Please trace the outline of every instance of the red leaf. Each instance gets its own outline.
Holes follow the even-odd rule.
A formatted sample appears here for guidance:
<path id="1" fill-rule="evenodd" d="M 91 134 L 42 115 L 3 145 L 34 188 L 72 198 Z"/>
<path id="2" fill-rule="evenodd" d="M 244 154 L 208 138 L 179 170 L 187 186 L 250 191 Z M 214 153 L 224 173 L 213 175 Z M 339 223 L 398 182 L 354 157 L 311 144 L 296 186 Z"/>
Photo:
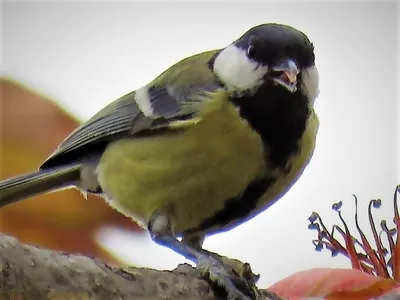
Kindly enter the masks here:
<path id="1" fill-rule="evenodd" d="M 365 299 L 382 295 L 392 290 L 396 287 L 400 287 L 399 283 L 392 279 L 387 279 L 367 274 L 358 270 L 348 269 L 336 269 L 323 268 L 319 269 L 312 269 L 296 273 L 272 285 L 269 290 L 285 298 L 294 299 L 300 297 L 310 297 L 314 296 L 325 297 L 330 300 L 342 299 L 341 300 L 349 299 L 358 300 Z"/>

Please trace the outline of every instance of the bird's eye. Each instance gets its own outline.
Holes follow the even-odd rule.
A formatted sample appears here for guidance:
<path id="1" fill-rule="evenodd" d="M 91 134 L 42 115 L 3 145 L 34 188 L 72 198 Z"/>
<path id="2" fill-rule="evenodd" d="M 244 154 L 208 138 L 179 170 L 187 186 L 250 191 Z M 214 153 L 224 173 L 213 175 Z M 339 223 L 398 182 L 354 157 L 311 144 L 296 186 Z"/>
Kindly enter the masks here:
<path id="1" fill-rule="evenodd" d="M 250 44 L 247 50 L 247 56 L 250 58 L 255 58 L 256 53 L 256 49 L 255 49 L 254 45 L 252 45 Z"/>

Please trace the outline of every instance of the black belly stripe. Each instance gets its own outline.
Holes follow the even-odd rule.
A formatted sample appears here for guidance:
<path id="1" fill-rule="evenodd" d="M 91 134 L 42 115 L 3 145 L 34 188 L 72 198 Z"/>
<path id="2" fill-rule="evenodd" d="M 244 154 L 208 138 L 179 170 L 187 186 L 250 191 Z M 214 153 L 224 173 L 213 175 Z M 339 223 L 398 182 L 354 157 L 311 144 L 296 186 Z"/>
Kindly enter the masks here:
<path id="1" fill-rule="evenodd" d="M 204 232 L 218 224 L 218 229 L 227 229 L 226 225 L 227 225 L 233 220 L 240 220 L 249 215 L 256 207 L 257 201 L 275 181 L 275 178 L 268 178 L 266 177 L 249 184 L 244 193 L 236 197 L 228 199 L 225 202 L 224 208 L 220 210 L 210 217 L 201 222 L 199 226 L 188 230 L 183 233 L 189 235 L 198 232 Z"/>
<path id="2" fill-rule="evenodd" d="M 307 121 L 310 115 L 309 102 L 307 98 L 299 91 L 292 93 L 281 87 L 268 85 L 264 85 L 255 95 L 249 96 L 242 96 L 231 100 L 240 110 L 241 117 L 247 120 L 251 126 L 262 138 L 267 155 L 265 159 L 269 168 L 279 170 L 280 176 L 285 176 L 290 171 L 291 167 L 288 163 L 291 157 L 299 153 L 300 149 L 299 143 L 306 128 Z M 231 199 L 227 199 L 223 209 L 218 211 L 212 216 L 206 219 L 198 226 L 185 232 L 187 234 L 192 234 L 198 232 L 214 233 L 234 227 L 246 220 L 252 217 L 258 201 L 263 194 L 267 192 L 268 188 L 275 183 L 277 177 L 272 177 L 267 175 L 267 177 L 251 183 L 241 195 Z M 279 199 L 271 199 L 269 203 L 263 203 L 261 210 L 263 210 L 274 203 Z"/>
<path id="3" fill-rule="evenodd" d="M 264 86 L 255 95 L 247 97 L 242 97 L 231 100 L 235 105 L 239 107 L 241 116 L 248 121 L 251 127 L 260 134 L 265 146 L 268 150 L 268 157 L 266 158 L 270 167 L 282 168 L 286 168 L 287 163 L 291 156 L 299 153 L 299 143 L 305 130 L 308 119 L 310 115 L 309 100 L 299 90 L 292 94 L 284 88 L 273 86 Z"/>

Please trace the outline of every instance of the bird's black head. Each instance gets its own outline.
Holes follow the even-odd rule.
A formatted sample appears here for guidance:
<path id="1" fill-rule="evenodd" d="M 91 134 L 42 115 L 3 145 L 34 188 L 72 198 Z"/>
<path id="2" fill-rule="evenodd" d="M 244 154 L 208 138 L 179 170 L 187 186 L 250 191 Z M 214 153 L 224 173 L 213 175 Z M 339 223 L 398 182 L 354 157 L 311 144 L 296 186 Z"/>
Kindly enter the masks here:
<path id="1" fill-rule="evenodd" d="M 307 96 L 315 98 L 318 93 L 318 74 L 315 64 L 315 58 L 313 45 L 304 33 L 292 27 L 285 25 L 271 23 L 257 26 L 250 29 L 234 42 L 219 52 L 214 58 L 211 64 L 213 70 L 221 82 L 226 86 L 228 90 L 237 93 L 253 93 L 260 87 L 266 84 L 270 84 L 277 85 L 293 93 L 300 87 Z"/>
<path id="2" fill-rule="evenodd" d="M 248 58 L 268 66 L 276 66 L 284 60 L 291 59 L 300 68 L 305 68 L 313 66 L 315 58 L 313 45 L 304 33 L 290 26 L 278 24 L 264 24 L 252 28 L 236 41 L 233 43 L 236 47 L 246 52 Z"/>

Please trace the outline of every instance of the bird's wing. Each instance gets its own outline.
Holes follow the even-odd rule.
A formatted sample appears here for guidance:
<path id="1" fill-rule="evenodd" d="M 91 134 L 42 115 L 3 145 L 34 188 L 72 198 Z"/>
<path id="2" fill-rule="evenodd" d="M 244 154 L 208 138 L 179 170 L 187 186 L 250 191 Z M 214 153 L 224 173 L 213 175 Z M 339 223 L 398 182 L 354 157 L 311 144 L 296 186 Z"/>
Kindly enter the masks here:
<path id="1" fill-rule="evenodd" d="M 163 73 L 147 86 L 123 96 L 104 108 L 74 131 L 62 142 L 54 153 L 42 164 L 41 169 L 61 163 L 66 163 L 74 160 L 78 160 L 85 154 L 103 150 L 109 141 L 122 137 L 131 137 L 139 134 L 154 133 L 156 129 L 168 127 L 173 122 L 178 123 L 184 120 L 188 121 L 201 109 L 201 105 L 207 93 L 212 93 L 222 88 L 208 67 L 208 63 L 219 50 L 213 50 L 189 57 L 179 62 Z"/>

